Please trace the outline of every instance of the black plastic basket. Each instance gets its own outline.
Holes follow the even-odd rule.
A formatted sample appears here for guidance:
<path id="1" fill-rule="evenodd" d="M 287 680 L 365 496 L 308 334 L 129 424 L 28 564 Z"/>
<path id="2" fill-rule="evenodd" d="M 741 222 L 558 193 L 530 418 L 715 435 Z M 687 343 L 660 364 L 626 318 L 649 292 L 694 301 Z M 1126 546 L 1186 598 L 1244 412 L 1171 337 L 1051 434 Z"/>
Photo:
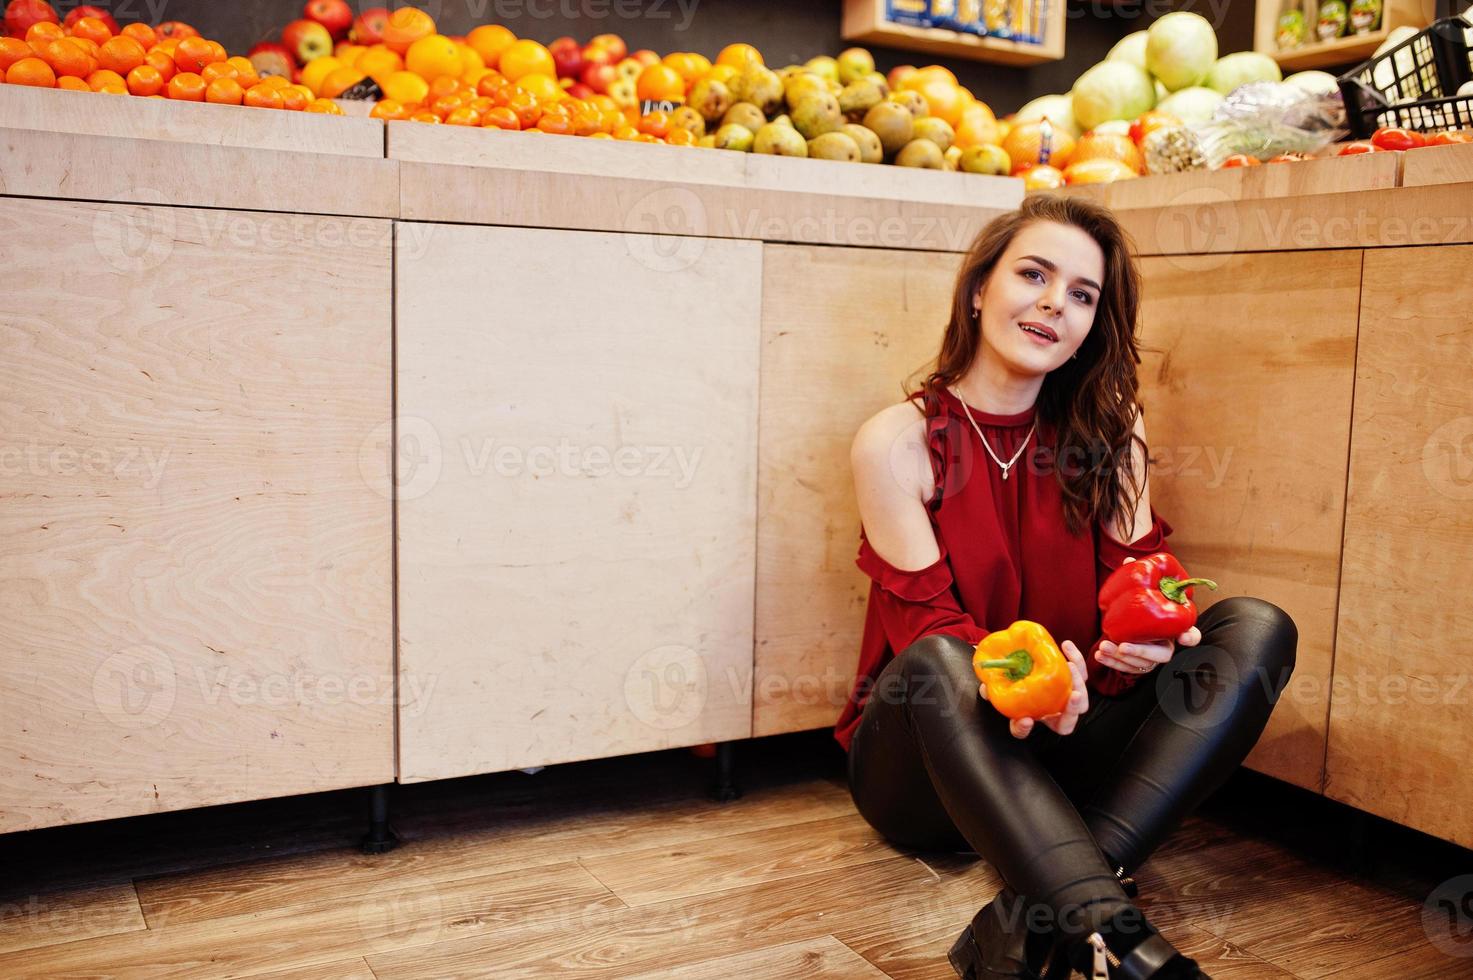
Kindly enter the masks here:
<path id="1" fill-rule="evenodd" d="M 1427 131 L 1473 127 L 1473 96 L 1455 96 L 1459 88 L 1473 78 L 1473 59 L 1465 33 L 1471 26 L 1459 17 L 1441 19 L 1404 41 L 1338 78 L 1352 138 L 1367 139 L 1378 128 L 1392 126 Z"/>

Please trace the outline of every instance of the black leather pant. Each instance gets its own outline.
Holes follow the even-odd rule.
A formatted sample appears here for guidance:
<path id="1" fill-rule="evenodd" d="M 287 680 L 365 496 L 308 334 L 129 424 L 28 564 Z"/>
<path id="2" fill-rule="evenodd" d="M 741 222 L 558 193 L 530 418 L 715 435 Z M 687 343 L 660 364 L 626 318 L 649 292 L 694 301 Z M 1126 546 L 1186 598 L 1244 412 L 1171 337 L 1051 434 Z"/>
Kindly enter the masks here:
<path id="1" fill-rule="evenodd" d="M 975 851 L 993 866 L 1012 890 L 1046 907 L 1056 939 L 1076 944 L 1131 904 L 1114 873 L 1116 865 L 1133 872 L 1238 765 L 1260 736 L 1296 662 L 1297 628 L 1284 611 L 1263 600 L 1233 596 L 1209 608 L 1199 617 L 1200 645 L 1177 648 L 1172 660 L 1114 699 L 1093 694 L 1073 733 L 1062 738 L 1039 723 L 1025 740 L 1011 736 L 1007 719 L 979 696 L 969 645 L 951 636 L 925 636 L 894 658 L 878 679 L 853 739 L 849 759 L 849 784 L 857 810 L 883 837 L 900 846 L 921 850 Z"/>

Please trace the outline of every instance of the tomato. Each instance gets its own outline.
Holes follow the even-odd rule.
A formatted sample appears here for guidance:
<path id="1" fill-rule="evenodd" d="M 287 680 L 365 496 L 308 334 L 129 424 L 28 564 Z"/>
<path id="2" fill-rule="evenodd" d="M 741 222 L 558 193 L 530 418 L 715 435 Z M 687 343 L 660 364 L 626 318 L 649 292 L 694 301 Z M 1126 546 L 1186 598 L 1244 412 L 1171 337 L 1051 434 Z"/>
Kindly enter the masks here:
<path id="1" fill-rule="evenodd" d="M 1131 125 L 1129 131 L 1129 137 L 1138 146 L 1152 132 L 1163 127 L 1181 125 L 1181 120 L 1173 114 L 1160 110 L 1153 109 L 1142 114 Z"/>
<path id="2" fill-rule="evenodd" d="M 1450 131 L 1433 134 L 1427 138 L 1426 146 L 1436 146 L 1469 143 L 1473 143 L 1473 134 L 1468 131 Z"/>
<path id="3" fill-rule="evenodd" d="M 1346 144 L 1338 151 L 1337 155 L 1342 156 L 1385 151 L 1383 147 L 1375 145 L 1369 141 L 1361 140 Z"/>
<path id="4" fill-rule="evenodd" d="M 1427 141 L 1421 133 L 1403 128 L 1397 127 L 1382 127 L 1375 132 L 1371 138 L 1373 144 L 1385 150 L 1405 150 L 1425 146 Z"/>
<path id="5" fill-rule="evenodd" d="M 1255 155 L 1241 154 L 1234 154 L 1225 159 L 1221 165 L 1220 169 L 1254 166 L 1258 166 L 1261 162 Z"/>
<path id="6" fill-rule="evenodd" d="M 1269 159 L 1266 163 L 1275 163 L 1294 162 L 1312 159 L 1314 158 L 1306 153 L 1292 152 L 1283 153 Z"/>

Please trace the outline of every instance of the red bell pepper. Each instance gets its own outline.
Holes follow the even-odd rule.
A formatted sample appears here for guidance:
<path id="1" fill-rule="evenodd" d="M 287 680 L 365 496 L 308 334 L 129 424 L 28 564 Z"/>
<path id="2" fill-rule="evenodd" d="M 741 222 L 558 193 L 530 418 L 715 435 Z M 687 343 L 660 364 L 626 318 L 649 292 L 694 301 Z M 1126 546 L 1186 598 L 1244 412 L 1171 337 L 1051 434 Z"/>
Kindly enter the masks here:
<path id="1" fill-rule="evenodd" d="M 1172 554 L 1161 552 L 1125 564 L 1110 575 L 1100 590 L 1098 602 L 1102 615 L 1102 631 L 1106 639 L 1116 643 L 1144 643 L 1176 638 L 1196 624 L 1197 611 L 1191 597 L 1192 586 L 1203 585 L 1215 591 L 1217 584 L 1206 578 L 1188 578 L 1186 571 Z"/>

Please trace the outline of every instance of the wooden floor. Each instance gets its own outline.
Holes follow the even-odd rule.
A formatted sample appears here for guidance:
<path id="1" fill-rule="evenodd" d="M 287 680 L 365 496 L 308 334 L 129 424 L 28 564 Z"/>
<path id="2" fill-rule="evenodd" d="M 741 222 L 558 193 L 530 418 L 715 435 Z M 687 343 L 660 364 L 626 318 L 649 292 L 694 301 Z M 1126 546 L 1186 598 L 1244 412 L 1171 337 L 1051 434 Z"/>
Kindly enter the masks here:
<path id="1" fill-rule="evenodd" d="M 707 798 L 711 764 L 680 750 L 395 789 L 393 823 L 405 844 L 387 855 L 364 857 L 352 846 L 366 827 L 365 790 L 246 804 L 0 837 L 0 977 L 144 977 L 418 978 L 530 976 L 652 978 L 951 978 L 944 950 L 1001 882 L 988 864 L 969 855 L 899 851 L 879 838 L 855 813 L 843 782 L 842 755 L 824 732 L 745 742 L 740 749 L 741 800 L 723 805 Z M 1473 940 L 1444 915 L 1424 928 L 1423 903 L 1442 884 L 1473 869 L 1468 852 L 1351 812 L 1245 770 L 1233 778 L 1137 875 L 1147 916 L 1219 980 L 1473 978 Z M 1369 836 L 1373 864 L 1354 866 L 1349 856 L 1356 833 Z"/>

